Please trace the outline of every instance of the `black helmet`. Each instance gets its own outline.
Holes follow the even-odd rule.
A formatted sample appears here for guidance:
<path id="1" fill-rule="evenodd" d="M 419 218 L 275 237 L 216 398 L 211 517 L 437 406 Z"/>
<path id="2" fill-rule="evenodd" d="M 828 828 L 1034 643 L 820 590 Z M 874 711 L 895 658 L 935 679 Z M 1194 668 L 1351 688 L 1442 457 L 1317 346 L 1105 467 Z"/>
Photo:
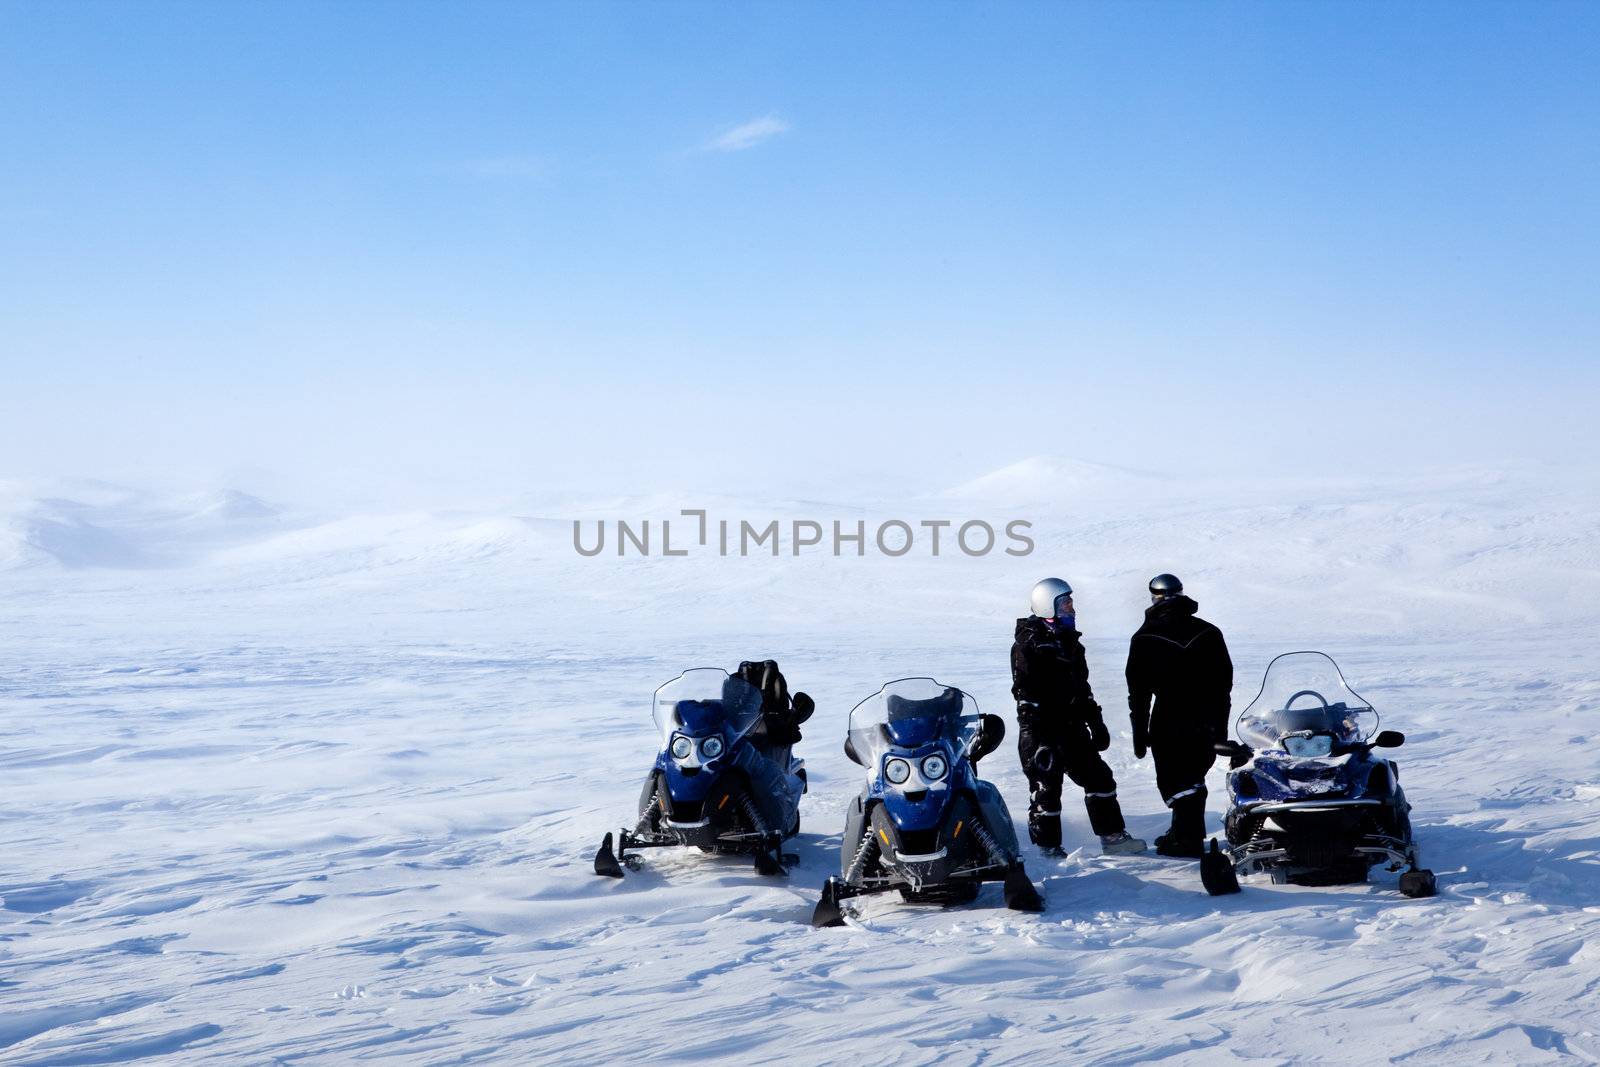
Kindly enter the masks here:
<path id="1" fill-rule="evenodd" d="M 1169 573 L 1162 573 L 1151 579 L 1148 588 L 1153 597 L 1164 598 L 1180 595 L 1183 591 L 1182 581 L 1174 575 Z"/>

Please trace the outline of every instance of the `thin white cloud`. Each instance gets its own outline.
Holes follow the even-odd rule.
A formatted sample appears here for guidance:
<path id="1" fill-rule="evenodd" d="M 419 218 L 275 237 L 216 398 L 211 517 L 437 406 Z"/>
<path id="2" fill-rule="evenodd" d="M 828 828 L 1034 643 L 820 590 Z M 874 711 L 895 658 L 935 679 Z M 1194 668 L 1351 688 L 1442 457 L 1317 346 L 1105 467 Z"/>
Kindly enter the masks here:
<path id="1" fill-rule="evenodd" d="M 730 128 L 712 139 L 703 146 L 706 151 L 729 152 L 742 151 L 756 146 L 791 129 L 789 123 L 774 115 L 767 115 Z"/>

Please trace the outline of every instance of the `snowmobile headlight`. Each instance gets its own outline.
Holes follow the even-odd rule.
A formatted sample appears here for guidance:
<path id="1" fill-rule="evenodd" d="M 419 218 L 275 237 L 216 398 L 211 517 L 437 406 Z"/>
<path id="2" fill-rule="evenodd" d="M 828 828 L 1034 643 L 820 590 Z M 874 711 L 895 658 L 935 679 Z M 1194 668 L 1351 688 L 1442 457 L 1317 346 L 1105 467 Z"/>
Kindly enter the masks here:
<path id="1" fill-rule="evenodd" d="M 1331 754 L 1333 743 L 1332 735 L 1325 734 L 1297 735 L 1291 734 L 1283 737 L 1283 747 L 1292 756 L 1303 758 L 1317 758 L 1326 757 Z"/>
<path id="2" fill-rule="evenodd" d="M 937 754 L 933 754 L 924 758 L 921 763 L 922 777 L 929 782 L 941 780 L 948 770 L 948 763 L 944 756 Z"/>
<path id="3" fill-rule="evenodd" d="M 701 742 L 700 749 L 703 756 L 706 760 L 714 760 L 724 752 L 724 743 L 721 737 L 712 736 L 706 738 Z"/>
<path id="4" fill-rule="evenodd" d="M 687 736 L 679 735 L 672 740 L 670 750 L 675 759 L 683 760 L 689 758 L 693 751 L 693 743 Z"/>
<path id="5" fill-rule="evenodd" d="M 906 760 L 898 758 L 892 758 L 885 765 L 884 772 L 885 776 L 890 783 L 897 785 L 905 783 L 909 778 L 911 771 L 910 765 Z"/>

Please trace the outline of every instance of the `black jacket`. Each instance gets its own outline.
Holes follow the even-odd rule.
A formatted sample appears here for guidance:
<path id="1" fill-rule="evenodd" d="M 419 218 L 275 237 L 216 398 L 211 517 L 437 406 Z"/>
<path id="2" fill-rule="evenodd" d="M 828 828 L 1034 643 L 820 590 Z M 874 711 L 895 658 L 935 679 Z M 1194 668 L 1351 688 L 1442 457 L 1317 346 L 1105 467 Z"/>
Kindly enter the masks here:
<path id="1" fill-rule="evenodd" d="M 1196 615 L 1198 604 L 1182 595 L 1161 601 L 1147 609 L 1145 621 L 1132 638 L 1126 670 L 1131 717 L 1137 733 L 1141 724 L 1154 739 L 1206 735 L 1213 741 L 1226 738 L 1233 680 L 1233 666 L 1221 630 Z"/>
<path id="2" fill-rule="evenodd" d="M 1011 655 L 1013 682 L 1012 692 L 1019 704 L 1019 725 L 1043 727 L 1056 724 L 1076 724 L 1102 722 L 1102 713 L 1090 687 L 1087 664 L 1080 633 L 1068 628 L 1053 629 L 1041 618 L 1031 616 L 1017 620 Z"/>

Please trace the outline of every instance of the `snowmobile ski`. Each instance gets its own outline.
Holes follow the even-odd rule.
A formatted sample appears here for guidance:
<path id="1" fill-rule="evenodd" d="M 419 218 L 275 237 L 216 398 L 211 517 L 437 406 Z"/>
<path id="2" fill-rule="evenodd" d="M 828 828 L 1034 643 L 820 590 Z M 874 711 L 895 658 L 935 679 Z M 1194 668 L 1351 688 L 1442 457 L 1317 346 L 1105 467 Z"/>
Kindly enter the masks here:
<path id="1" fill-rule="evenodd" d="M 1219 850 L 1218 842 L 1214 838 L 1209 842 L 1209 847 L 1200 858 L 1200 866 L 1202 882 L 1208 893 L 1213 896 L 1239 893 L 1241 889 L 1230 855 Z"/>
<path id="2" fill-rule="evenodd" d="M 1029 878 L 1021 862 L 1017 861 L 1012 864 L 1005 877 L 1003 885 L 1004 900 L 1007 908 L 1012 910 L 1035 913 L 1044 911 L 1045 906 L 1043 898 Z"/>
<path id="3" fill-rule="evenodd" d="M 594 870 L 597 875 L 614 878 L 624 878 L 623 868 L 613 850 L 613 834 L 609 832 L 604 835 L 602 843 L 594 858 Z"/>
<path id="4" fill-rule="evenodd" d="M 1437 892 L 1436 877 L 1430 869 L 1414 868 L 1401 874 L 1399 881 L 1399 887 L 1402 894 L 1412 898 L 1423 898 L 1435 896 Z"/>

